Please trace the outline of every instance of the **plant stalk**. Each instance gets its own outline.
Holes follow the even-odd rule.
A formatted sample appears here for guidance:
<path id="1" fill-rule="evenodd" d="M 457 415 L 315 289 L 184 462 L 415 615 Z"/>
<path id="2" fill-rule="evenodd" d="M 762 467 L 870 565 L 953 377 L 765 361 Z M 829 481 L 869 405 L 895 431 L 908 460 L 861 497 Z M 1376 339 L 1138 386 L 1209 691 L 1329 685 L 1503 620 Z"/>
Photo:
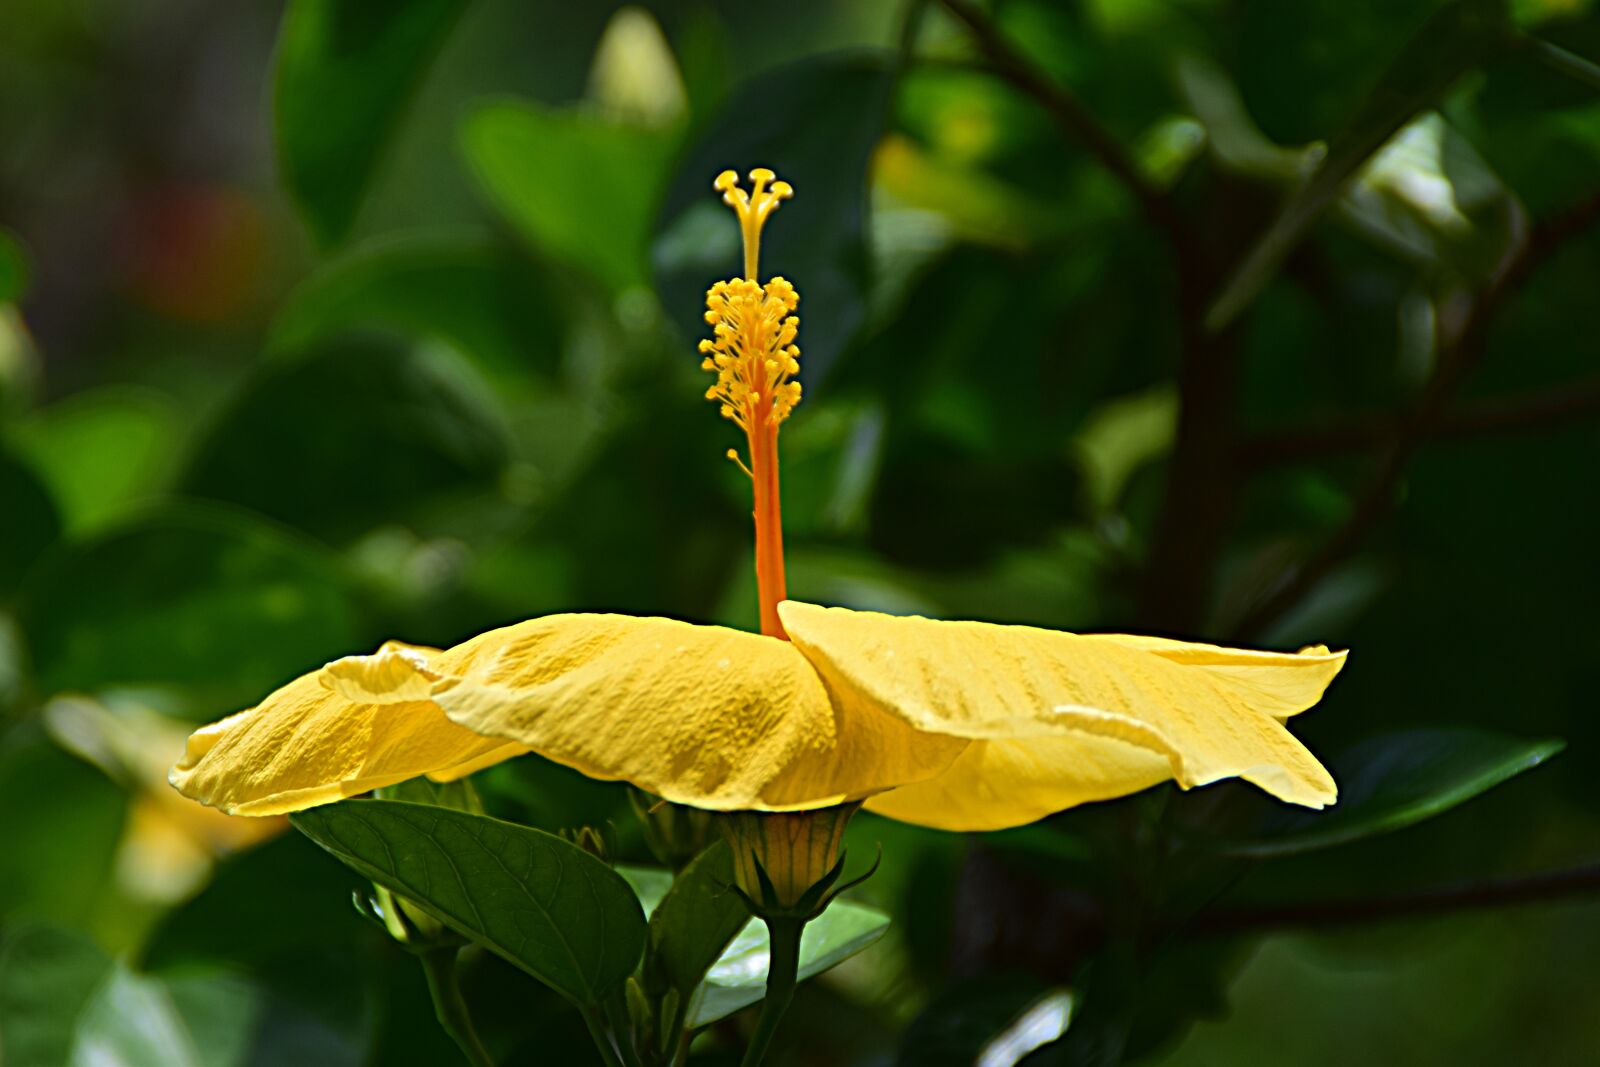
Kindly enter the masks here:
<path id="1" fill-rule="evenodd" d="M 600 1011 L 594 1007 L 584 1007 L 581 1012 L 593 1042 L 600 1055 L 605 1067 L 625 1067 L 621 1059 Z"/>
<path id="2" fill-rule="evenodd" d="M 769 933 L 769 964 L 766 992 L 756 1030 L 741 1062 L 741 1067 L 760 1067 L 779 1023 L 790 1003 L 798 980 L 801 935 L 805 924 L 803 920 L 784 917 L 765 918 Z"/>
<path id="3" fill-rule="evenodd" d="M 457 960 L 460 949 L 454 945 L 429 949 L 419 954 L 425 973 L 439 1023 L 455 1042 L 473 1067 L 495 1067 L 494 1062 L 484 1047 L 476 1031 L 460 989 L 457 972 Z"/>

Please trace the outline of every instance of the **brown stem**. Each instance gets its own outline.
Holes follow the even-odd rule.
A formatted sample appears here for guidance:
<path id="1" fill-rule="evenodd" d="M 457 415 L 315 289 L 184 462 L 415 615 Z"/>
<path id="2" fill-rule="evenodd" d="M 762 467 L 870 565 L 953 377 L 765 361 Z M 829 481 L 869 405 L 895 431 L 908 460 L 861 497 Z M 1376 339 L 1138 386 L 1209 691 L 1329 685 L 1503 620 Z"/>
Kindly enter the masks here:
<path id="1" fill-rule="evenodd" d="M 1216 911 L 1195 920 L 1186 930 L 1190 936 L 1217 936 L 1285 929 L 1323 928 L 1414 917 L 1431 917 L 1455 912 L 1543 902 L 1600 893 L 1600 864 L 1574 869 L 1419 890 L 1360 899 L 1313 902 L 1285 906 Z"/>
<path id="2" fill-rule="evenodd" d="M 983 12 L 968 0 L 939 0 L 944 8 L 967 27 L 995 74 L 1038 102 L 1069 138 L 1083 145 L 1102 167 L 1114 176 L 1128 191 L 1148 219 L 1163 232 L 1181 260 L 1191 258 L 1189 229 L 1161 191 L 1150 183 L 1115 138 L 1070 90 L 1058 83 L 1009 42 Z"/>
<path id="3" fill-rule="evenodd" d="M 1184 356 L 1178 376 L 1179 406 L 1178 421 L 1166 487 L 1142 581 L 1138 620 L 1144 626 L 1171 633 L 1193 632 L 1203 625 L 1211 592 L 1215 563 L 1223 551 L 1233 512 L 1238 479 L 1234 462 L 1237 385 L 1236 330 L 1231 327 L 1218 334 L 1205 334 L 1197 318 L 1184 313 Z"/>
<path id="4" fill-rule="evenodd" d="M 1310 558 L 1244 616 L 1234 627 L 1234 636 L 1242 641 L 1254 639 L 1298 604 L 1365 540 L 1389 513 L 1411 454 L 1433 425 L 1439 421 L 1453 393 L 1485 354 L 1489 330 L 1501 309 L 1535 271 L 1572 238 L 1600 220 L 1600 192 L 1566 212 L 1534 228 L 1526 240 L 1509 254 L 1454 330 L 1444 330 L 1434 372 L 1411 407 L 1394 425 L 1385 451 L 1348 518 Z"/>
<path id="5" fill-rule="evenodd" d="M 1428 440 L 1457 440 L 1498 433 L 1546 429 L 1600 414 L 1600 376 L 1592 376 L 1555 387 L 1461 405 L 1439 417 L 1424 433 Z M 1402 415 L 1383 415 L 1264 435 L 1245 443 L 1240 450 L 1240 464 L 1247 469 L 1254 470 L 1376 448 L 1394 436 Z"/>

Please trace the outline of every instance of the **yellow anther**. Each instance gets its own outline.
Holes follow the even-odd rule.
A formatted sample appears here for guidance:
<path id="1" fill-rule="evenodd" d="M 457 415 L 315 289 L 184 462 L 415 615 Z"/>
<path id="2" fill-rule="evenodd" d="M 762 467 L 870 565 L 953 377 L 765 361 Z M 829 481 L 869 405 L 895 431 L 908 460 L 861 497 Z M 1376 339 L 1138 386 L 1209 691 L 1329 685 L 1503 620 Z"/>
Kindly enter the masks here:
<path id="1" fill-rule="evenodd" d="M 791 380 L 799 373 L 798 348 L 794 343 L 799 320 L 791 314 L 793 301 L 783 299 L 793 289 L 787 284 L 761 286 L 745 279 L 735 279 L 723 285 L 722 293 L 707 293 L 708 320 L 712 320 L 713 337 L 701 342 L 702 367 L 718 376 L 706 395 L 720 403 L 722 414 L 753 435 L 785 420 L 799 398 L 798 383 Z"/>
<path id="2" fill-rule="evenodd" d="M 751 188 L 748 193 L 739 186 L 737 174 L 731 170 L 722 171 L 713 182 L 714 189 L 722 194 L 723 201 L 733 209 L 739 220 L 744 244 L 744 279 L 754 281 L 758 278 L 760 234 L 766 218 L 776 209 L 780 202 L 793 197 L 793 188 L 789 183 L 775 180 L 775 174 L 768 168 L 756 168 L 749 173 Z M 722 290 L 713 287 L 712 294 L 721 295 Z"/>

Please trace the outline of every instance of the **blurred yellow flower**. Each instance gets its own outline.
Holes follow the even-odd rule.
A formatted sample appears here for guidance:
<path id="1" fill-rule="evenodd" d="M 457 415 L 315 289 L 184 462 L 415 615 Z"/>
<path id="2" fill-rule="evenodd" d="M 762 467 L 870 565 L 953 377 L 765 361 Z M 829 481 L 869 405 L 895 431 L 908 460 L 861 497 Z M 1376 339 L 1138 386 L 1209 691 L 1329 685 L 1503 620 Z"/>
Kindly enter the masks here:
<path id="1" fill-rule="evenodd" d="M 54 698 L 44 707 L 44 725 L 60 745 L 96 765 L 128 791 L 129 807 L 114 865 L 118 886 L 129 895 L 151 901 L 171 902 L 184 898 L 205 881 L 217 859 L 256 844 L 288 828 L 285 820 L 234 818 L 181 797 L 165 785 L 171 752 L 184 736 L 185 724 L 125 698 L 114 709 L 88 696 L 68 694 Z"/>
<path id="2" fill-rule="evenodd" d="M 753 487 L 761 634 L 622 614 L 565 614 L 534 619 L 485 633 L 443 652 L 390 642 L 371 656 L 347 657 L 288 684 L 257 707 L 196 731 L 170 779 L 185 794 L 240 814 L 274 814 L 324 803 L 424 774 L 445 781 L 530 750 L 596 778 L 624 780 L 673 802 L 714 810 L 801 811 L 857 801 L 889 817 L 948 830 L 984 830 L 1020 825 L 1076 804 L 1122 796 L 1171 778 L 1185 788 L 1237 776 L 1288 802 L 1319 808 L 1337 797 L 1333 779 L 1283 722 L 1318 701 L 1346 658 L 1319 645 L 1296 654 L 1239 650 L 1148 637 L 1074 634 L 1026 627 L 893 616 L 806 604 L 786 599 L 778 502 L 777 433 L 799 398 L 795 291 L 781 278 L 757 281 L 760 228 L 792 188 L 757 169 L 748 195 L 729 171 L 715 185 L 739 216 L 745 240 L 745 276 L 712 287 L 706 317 L 714 338 L 702 343 L 703 366 L 718 376 L 707 394 L 746 434 Z"/>

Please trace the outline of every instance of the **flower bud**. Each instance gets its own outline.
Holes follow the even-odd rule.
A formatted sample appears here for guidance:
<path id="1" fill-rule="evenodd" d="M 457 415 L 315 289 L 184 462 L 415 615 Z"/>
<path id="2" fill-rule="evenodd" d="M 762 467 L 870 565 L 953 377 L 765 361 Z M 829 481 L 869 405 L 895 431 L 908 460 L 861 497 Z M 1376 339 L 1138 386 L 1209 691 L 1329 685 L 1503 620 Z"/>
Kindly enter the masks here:
<path id="1" fill-rule="evenodd" d="M 726 814 L 720 822 L 733 852 L 735 883 L 759 915 L 786 915 L 810 917 L 826 906 L 826 893 L 842 872 L 842 835 L 851 816 L 860 808 L 860 801 L 827 808 L 791 813 L 740 811 Z"/>

